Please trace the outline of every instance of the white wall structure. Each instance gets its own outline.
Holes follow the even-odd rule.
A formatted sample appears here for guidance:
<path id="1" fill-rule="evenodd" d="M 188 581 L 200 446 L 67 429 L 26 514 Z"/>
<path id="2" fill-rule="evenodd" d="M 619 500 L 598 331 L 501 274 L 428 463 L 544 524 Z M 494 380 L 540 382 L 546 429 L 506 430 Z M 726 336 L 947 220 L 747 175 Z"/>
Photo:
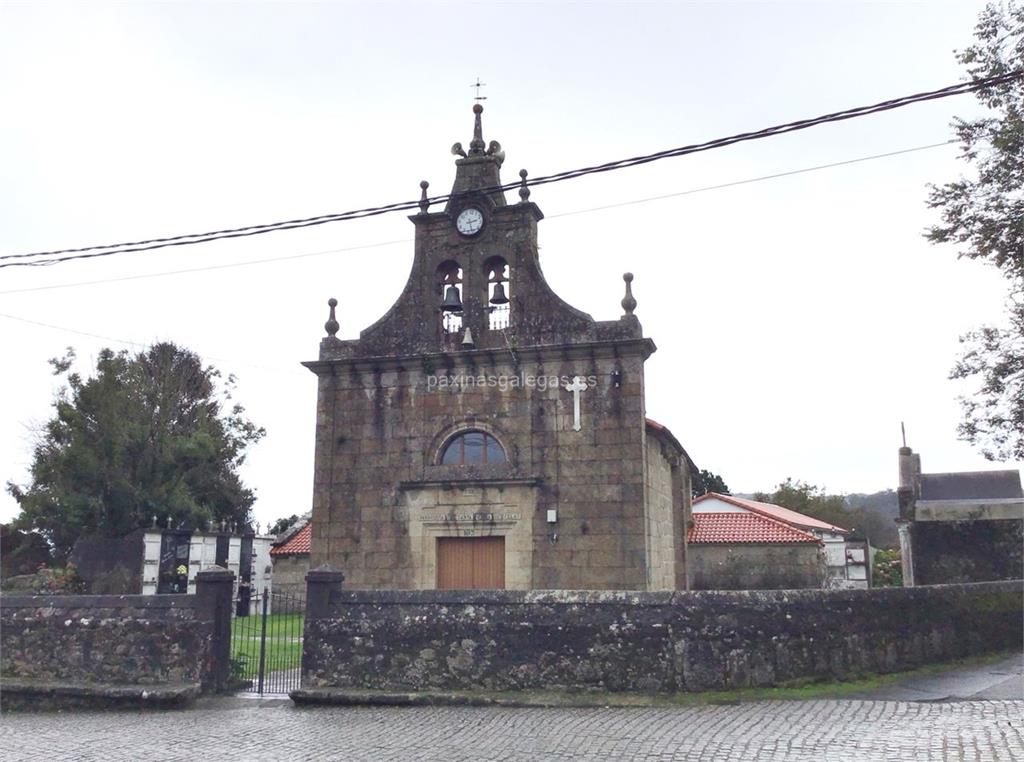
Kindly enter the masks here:
<path id="1" fill-rule="evenodd" d="M 159 531 L 149 531 L 144 534 L 144 553 L 142 577 L 142 594 L 147 595 L 155 595 L 157 591 L 160 553 L 163 534 Z"/>
<path id="2" fill-rule="evenodd" d="M 273 536 L 256 536 L 253 540 L 253 548 L 251 578 L 254 600 L 259 600 L 265 589 L 268 593 L 272 592 L 272 564 L 270 552 L 274 538 Z"/>
<path id="3" fill-rule="evenodd" d="M 218 533 L 192 533 L 189 542 L 188 578 L 188 593 L 194 594 L 197 573 L 216 566 Z M 272 584 L 272 567 L 270 559 L 270 548 L 274 538 L 270 536 L 254 536 L 253 541 L 253 552 L 251 560 L 251 581 L 254 602 L 265 590 L 270 591 Z M 158 587 L 159 567 L 163 530 L 156 529 L 145 532 L 142 580 L 142 594 L 147 595 L 156 594 Z M 242 575 L 240 561 L 242 536 L 229 536 L 228 541 L 227 569 L 235 575 L 235 594 Z"/>

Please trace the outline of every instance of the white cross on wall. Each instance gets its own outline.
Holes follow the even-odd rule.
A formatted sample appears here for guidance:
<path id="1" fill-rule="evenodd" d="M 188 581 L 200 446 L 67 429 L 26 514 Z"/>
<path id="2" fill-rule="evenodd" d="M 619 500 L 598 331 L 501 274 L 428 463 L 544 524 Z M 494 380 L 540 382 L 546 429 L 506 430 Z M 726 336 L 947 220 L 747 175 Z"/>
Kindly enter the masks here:
<path id="1" fill-rule="evenodd" d="M 588 386 L 583 377 L 578 376 L 574 376 L 572 383 L 567 383 L 564 387 L 566 391 L 572 392 L 574 396 L 574 423 L 573 428 L 576 432 L 581 430 L 581 416 L 580 393 L 588 389 Z"/>

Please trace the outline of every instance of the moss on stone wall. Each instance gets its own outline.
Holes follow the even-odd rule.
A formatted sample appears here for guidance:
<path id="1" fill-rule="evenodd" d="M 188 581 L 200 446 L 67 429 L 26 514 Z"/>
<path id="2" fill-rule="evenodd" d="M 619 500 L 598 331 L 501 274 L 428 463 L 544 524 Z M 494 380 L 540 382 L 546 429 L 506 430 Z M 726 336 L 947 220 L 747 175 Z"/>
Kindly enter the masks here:
<path id="1" fill-rule="evenodd" d="M 794 680 L 840 679 L 867 673 L 885 673 L 951 659 L 1021 646 L 1023 609 L 1021 581 L 966 585 L 833 591 L 809 590 L 666 593 L 571 591 L 544 592 L 334 591 L 325 612 L 312 612 L 305 625 L 304 684 L 310 688 L 394 690 L 504 690 L 697 691 L 778 685 Z"/>

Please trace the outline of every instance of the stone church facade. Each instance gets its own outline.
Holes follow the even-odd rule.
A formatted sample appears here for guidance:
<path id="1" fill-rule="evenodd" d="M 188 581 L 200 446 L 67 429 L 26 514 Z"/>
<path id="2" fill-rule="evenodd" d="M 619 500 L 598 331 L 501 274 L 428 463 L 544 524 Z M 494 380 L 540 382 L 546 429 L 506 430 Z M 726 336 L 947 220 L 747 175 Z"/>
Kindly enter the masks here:
<path id="1" fill-rule="evenodd" d="M 311 566 L 328 564 L 345 572 L 347 587 L 378 589 L 478 588 L 671 590 L 686 588 L 686 526 L 689 519 L 692 461 L 669 430 L 645 418 L 644 363 L 656 347 L 641 331 L 627 273 L 622 317 L 601 322 L 563 302 L 545 282 L 538 256 L 538 224 L 544 216 L 530 196 L 523 170 L 518 203 L 509 203 L 499 186 L 504 154 L 498 142 L 484 143 L 479 104 L 469 151 L 455 143 L 456 177 L 444 207 L 431 211 L 424 182 L 420 212 L 410 218 L 415 227 L 414 263 L 407 284 L 393 307 L 355 340 L 339 340 L 334 299 L 318 360 L 304 364 L 318 376 L 318 391 Z"/>

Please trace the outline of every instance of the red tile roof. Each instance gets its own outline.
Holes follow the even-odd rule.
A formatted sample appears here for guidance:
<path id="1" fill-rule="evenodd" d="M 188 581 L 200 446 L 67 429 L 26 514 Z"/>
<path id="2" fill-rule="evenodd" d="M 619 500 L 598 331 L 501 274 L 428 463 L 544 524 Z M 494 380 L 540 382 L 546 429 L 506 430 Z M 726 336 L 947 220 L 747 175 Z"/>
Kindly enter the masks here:
<path id="1" fill-rule="evenodd" d="M 699 474 L 699 469 L 681 444 L 668 427 L 649 418 L 645 418 L 646 430 L 665 441 L 671 446 L 677 449 L 685 458 L 692 475 Z"/>
<path id="2" fill-rule="evenodd" d="M 821 543 L 818 539 L 811 535 L 779 521 L 753 513 L 694 513 L 692 517 L 694 522 L 688 533 L 688 542 L 692 544 L 774 544 Z"/>
<path id="3" fill-rule="evenodd" d="M 309 554 L 311 545 L 311 533 L 312 525 L 309 521 L 305 526 L 280 546 L 271 548 L 271 556 L 283 556 L 292 555 Z"/>
<path id="4" fill-rule="evenodd" d="M 701 496 L 693 501 L 694 506 L 707 499 L 715 498 L 738 507 L 751 511 L 760 515 L 775 519 L 800 528 L 824 530 L 840 533 L 847 533 L 852 531 L 777 505 L 712 492 Z"/>

